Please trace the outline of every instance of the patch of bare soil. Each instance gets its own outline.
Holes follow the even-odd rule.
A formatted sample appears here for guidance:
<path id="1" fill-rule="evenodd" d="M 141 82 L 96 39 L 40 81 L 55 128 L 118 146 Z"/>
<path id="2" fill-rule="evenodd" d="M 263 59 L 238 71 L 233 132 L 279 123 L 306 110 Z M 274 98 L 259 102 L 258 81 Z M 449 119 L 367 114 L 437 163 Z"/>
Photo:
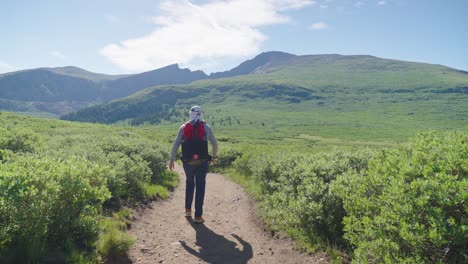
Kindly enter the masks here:
<path id="1" fill-rule="evenodd" d="M 245 193 L 241 187 L 219 174 L 209 173 L 206 179 L 206 190 L 203 216 L 206 220 L 204 224 L 195 224 L 192 219 L 184 217 L 185 175 L 181 166 L 176 166 L 176 170 L 179 174 L 180 180 L 179 186 L 169 200 L 152 202 L 148 208 L 140 210 L 134 214 L 136 218 L 129 233 L 137 239 L 124 262 L 131 263 L 270 263 L 327 263 L 328 259 L 324 253 L 310 255 L 293 249 L 293 242 L 288 239 L 280 239 L 272 237 L 269 233 L 264 230 L 262 223 L 258 218 L 255 206 L 251 198 Z"/>

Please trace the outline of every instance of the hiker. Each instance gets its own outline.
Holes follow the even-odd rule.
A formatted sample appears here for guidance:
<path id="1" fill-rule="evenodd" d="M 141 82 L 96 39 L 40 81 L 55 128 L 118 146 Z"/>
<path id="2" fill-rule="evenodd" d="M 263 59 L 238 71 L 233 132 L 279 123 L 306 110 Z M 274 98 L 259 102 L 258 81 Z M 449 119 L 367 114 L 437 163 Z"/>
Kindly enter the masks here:
<path id="1" fill-rule="evenodd" d="M 204 223 L 202 215 L 206 181 L 205 180 L 208 169 L 208 163 L 214 164 L 216 159 L 217 149 L 217 142 L 211 129 L 203 119 L 203 113 L 201 107 L 197 106 L 193 106 L 190 110 L 190 120 L 184 124 L 179 128 L 177 136 L 173 144 L 170 158 L 169 169 L 173 171 L 175 156 L 180 145 L 182 144 L 182 158 L 183 166 L 186 176 L 185 211 L 185 217 L 191 217 L 193 196 L 195 190 L 195 214 L 194 223 Z M 212 147 L 212 157 L 208 153 L 208 139 Z"/>

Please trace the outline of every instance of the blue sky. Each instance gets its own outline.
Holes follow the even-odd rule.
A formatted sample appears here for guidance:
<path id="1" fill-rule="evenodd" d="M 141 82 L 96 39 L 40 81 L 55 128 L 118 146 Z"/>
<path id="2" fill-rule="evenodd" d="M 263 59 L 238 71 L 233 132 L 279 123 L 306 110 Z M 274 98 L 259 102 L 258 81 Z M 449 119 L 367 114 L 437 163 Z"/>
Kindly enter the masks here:
<path id="1" fill-rule="evenodd" d="M 468 1 L 464 0 L 243 0 L 208 1 L 186 0 L 161 1 L 139 0 L 74 0 L 70 1 L 54 0 L 7 0 L 2 2 L 0 10 L 0 73 L 42 67 L 56 67 L 72 65 L 91 71 L 109 74 L 136 73 L 159 68 L 174 63 L 195 70 L 201 69 L 208 73 L 227 70 L 264 51 L 278 50 L 299 55 L 312 54 L 342 54 L 346 55 L 365 54 L 386 58 L 440 64 L 468 71 L 468 6 Z"/>

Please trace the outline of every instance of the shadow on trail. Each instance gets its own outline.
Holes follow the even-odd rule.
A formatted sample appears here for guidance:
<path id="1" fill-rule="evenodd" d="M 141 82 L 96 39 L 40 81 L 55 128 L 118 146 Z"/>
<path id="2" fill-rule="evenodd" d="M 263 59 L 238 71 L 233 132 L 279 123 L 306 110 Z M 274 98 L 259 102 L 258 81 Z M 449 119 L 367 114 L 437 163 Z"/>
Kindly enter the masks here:
<path id="1" fill-rule="evenodd" d="M 188 223 L 189 222 L 196 232 L 196 245 L 200 247 L 200 250 L 198 251 L 188 246 L 184 241 L 180 241 L 181 245 L 186 251 L 208 263 L 236 263 L 242 264 L 247 263 L 249 259 L 251 259 L 253 255 L 252 246 L 241 238 L 235 234 L 230 234 L 242 245 L 242 249 L 237 248 L 237 243 L 230 240 L 221 235 L 218 235 L 203 224 L 195 224 L 191 218 L 187 218 Z"/>
<path id="2" fill-rule="evenodd" d="M 106 258 L 104 261 L 105 264 L 132 264 L 133 262 L 126 253 L 125 255 L 117 257 L 110 258 Z"/>

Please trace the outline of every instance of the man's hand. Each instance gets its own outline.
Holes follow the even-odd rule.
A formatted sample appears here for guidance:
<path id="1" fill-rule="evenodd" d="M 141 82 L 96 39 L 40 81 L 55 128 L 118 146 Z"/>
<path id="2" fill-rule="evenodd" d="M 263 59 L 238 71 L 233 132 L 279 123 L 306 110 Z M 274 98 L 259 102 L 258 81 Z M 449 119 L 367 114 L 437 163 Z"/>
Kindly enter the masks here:
<path id="1" fill-rule="evenodd" d="M 169 166 L 170 171 L 174 170 L 174 162 L 172 161 L 170 161 Z"/>
<path id="2" fill-rule="evenodd" d="M 210 162 L 211 167 L 212 166 L 216 165 L 216 160 L 214 159 L 213 158 Z"/>

